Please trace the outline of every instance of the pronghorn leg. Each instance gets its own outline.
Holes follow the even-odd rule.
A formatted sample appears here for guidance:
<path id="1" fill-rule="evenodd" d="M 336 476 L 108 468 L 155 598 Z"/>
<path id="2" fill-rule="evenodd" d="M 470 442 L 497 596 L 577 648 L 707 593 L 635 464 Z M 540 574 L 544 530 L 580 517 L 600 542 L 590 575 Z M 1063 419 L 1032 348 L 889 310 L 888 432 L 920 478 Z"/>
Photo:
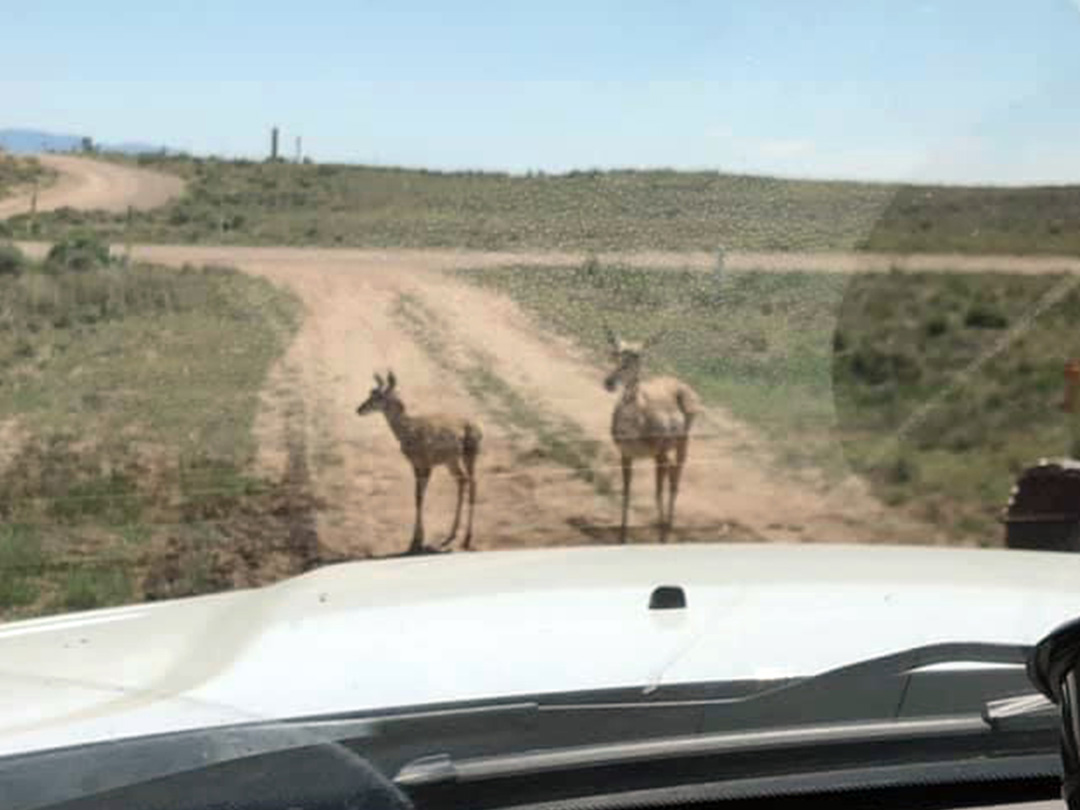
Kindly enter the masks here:
<path id="1" fill-rule="evenodd" d="M 628 517 L 631 483 L 632 479 L 632 458 L 628 455 L 622 455 L 622 462 L 623 495 L 622 504 L 622 514 L 620 534 L 620 543 L 627 543 Z"/>
<path id="2" fill-rule="evenodd" d="M 459 459 L 447 466 L 455 479 L 457 484 L 457 501 L 453 523 L 448 537 L 443 542 L 441 547 L 445 548 L 453 542 L 456 537 L 459 528 L 466 485 L 466 474 Z"/>
<path id="3" fill-rule="evenodd" d="M 430 479 L 431 470 L 427 468 L 414 467 L 415 479 L 415 514 L 414 531 L 411 545 L 409 549 L 409 554 L 418 553 L 423 550 L 424 539 L 423 516 L 423 503 L 428 483 Z"/>
<path id="4" fill-rule="evenodd" d="M 669 471 L 669 509 L 667 525 L 668 532 L 674 527 L 675 519 L 675 507 L 681 476 L 688 454 L 688 436 L 682 436 L 676 444 L 676 458 Z"/>
<path id="5" fill-rule="evenodd" d="M 465 459 L 466 469 L 468 476 L 468 496 L 469 496 L 466 532 L 463 544 L 463 549 L 469 549 L 471 546 L 473 527 L 473 519 L 477 490 L 475 465 L 476 461 L 476 455 L 468 454 Z"/>
<path id="6" fill-rule="evenodd" d="M 665 481 L 671 473 L 669 466 L 669 457 L 666 449 L 656 454 L 655 465 L 656 487 L 655 494 L 661 543 L 666 541 L 669 524 L 665 512 L 663 498 L 664 485 Z"/>

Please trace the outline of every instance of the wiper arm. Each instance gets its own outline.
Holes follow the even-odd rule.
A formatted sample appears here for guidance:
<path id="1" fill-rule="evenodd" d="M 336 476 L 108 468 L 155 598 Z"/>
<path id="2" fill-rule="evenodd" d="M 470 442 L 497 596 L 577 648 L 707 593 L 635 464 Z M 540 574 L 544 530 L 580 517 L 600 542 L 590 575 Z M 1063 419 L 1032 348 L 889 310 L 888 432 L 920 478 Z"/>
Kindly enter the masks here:
<path id="1" fill-rule="evenodd" d="M 598 770 L 632 780 L 663 771 L 675 782 L 695 767 L 709 774 L 768 767 L 769 762 L 810 767 L 865 767 L 875 771 L 888 761 L 901 768 L 929 760 L 941 766 L 968 757 L 981 768 L 1019 768 L 1018 773 L 1057 774 L 1056 720 L 1031 693 L 1024 666 L 1030 649 L 1026 646 L 957 643 L 928 646 L 870 659 L 812 676 L 752 690 L 739 695 L 669 703 L 661 693 L 641 700 L 583 701 L 537 696 L 536 734 L 514 746 L 484 751 L 457 749 L 451 742 L 437 754 L 417 757 L 398 767 L 395 783 L 411 791 L 453 791 L 455 784 L 471 783 L 472 787 L 554 784 L 573 779 L 587 782 Z M 665 712 L 684 711 L 682 726 L 661 725 Z M 613 730 L 605 739 L 594 739 L 584 730 L 599 726 Z"/>
<path id="2" fill-rule="evenodd" d="M 989 729 L 980 716 L 972 715 L 962 717 L 833 724 L 735 733 L 708 734 L 552 750 L 530 751 L 508 755 L 456 760 L 446 754 L 421 758 L 405 765 L 393 780 L 400 787 L 410 788 L 448 782 L 463 782 L 532 775 L 570 769 L 604 767 L 678 758 L 750 753 L 785 748 L 839 744 L 849 745 L 934 738 L 985 735 Z"/>
<path id="3" fill-rule="evenodd" d="M 448 754 L 423 757 L 404 764 L 392 782 L 424 807 L 440 808 L 468 805 L 486 810 L 511 804 L 525 808 L 564 808 L 587 796 L 589 806 L 601 809 L 638 805 L 662 804 L 676 793 L 696 801 L 783 796 L 837 789 L 841 784 L 850 789 L 994 783 L 1003 780 L 1046 781 L 1055 786 L 1060 778 L 1060 759 L 1054 745 L 1055 735 L 989 725 L 978 712 L 962 716 L 796 726 L 787 728 L 708 734 L 455 758 Z M 602 796 L 595 795 L 600 784 L 606 786 Z"/>
<path id="4" fill-rule="evenodd" d="M 703 728 L 735 729 L 761 727 L 763 718 L 773 726 L 799 723 L 880 720 L 983 712 L 985 702 L 1030 692 L 1025 667 L 1030 650 L 1029 646 L 976 643 L 945 643 L 924 646 L 865 660 L 792 681 L 739 698 L 717 701 L 704 708 Z M 971 665 L 958 671 L 955 665 Z"/>
<path id="5" fill-rule="evenodd" d="M 1036 719 L 1052 718 L 1056 722 L 1060 711 L 1058 707 L 1044 695 L 1038 692 L 990 701 L 984 704 L 982 715 L 984 722 L 993 728 L 1000 729 Z"/>

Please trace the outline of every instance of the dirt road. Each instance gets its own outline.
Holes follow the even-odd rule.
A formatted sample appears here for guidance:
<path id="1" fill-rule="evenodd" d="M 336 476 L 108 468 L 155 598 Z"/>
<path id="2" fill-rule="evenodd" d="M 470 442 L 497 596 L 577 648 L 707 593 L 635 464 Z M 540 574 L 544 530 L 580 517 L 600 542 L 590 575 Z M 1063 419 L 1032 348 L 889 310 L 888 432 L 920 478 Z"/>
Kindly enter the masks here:
<path id="1" fill-rule="evenodd" d="M 318 516 L 318 538 L 330 550 L 353 557 L 401 552 L 408 543 L 413 517 L 412 473 L 382 417 L 359 418 L 354 411 L 369 391 L 373 372 L 395 369 L 407 405 L 414 411 L 458 412 L 482 419 L 486 435 L 480 464 L 476 543 L 479 549 L 611 541 L 614 537 L 618 513 L 616 457 L 607 431 L 614 397 L 601 389 L 602 374 L 571 345 L 543 331 L 504 297 L 468 285 L 445 272 L 455 267 L 512 264 L 564 264 L 582 259 L 574 254 L 508 254 L 444 251 L 138 246 L 135 257 L 167 264 L 214 263 L 232 265 L 294 289 L 307 307 L 302 331 L 268 380 L 257 425 L 260 471 L 275 476 L 303 468 L 309 486 L 326 506 Z M 717 407 L 703 418 L 692 445 L 679 505 L 679 540 L 764 540 L 880 542 L 938 542 L 932 527 L 907 521 L 877 502 L 858 478 L 832 489 L 809 473 L 790 475 L 772 461 L 766 442 Z M 803 267 L 848 271 L 887 268 L 896 265 L 973 269 L 1080 270 L 1064 260 L 996 258 L 912 257 L 735 253 L 727 256 L 726 267 L 782 270 Z M 114 205 L 162 200 L 177 188 L 143 176 L 118 178 L 106 167 L 99 186 L 93 181 L 55 189 L 47 204 Z M 449 526 L 455 491 L 445 473 L 435 475 L 428 497 L 427 522 L 431 539 L 439 539 Z M 634 482 L 634 541 L 653 540 L 652 470 L 641 462 Z M 715 265 L 713 256 L 664 254 L 629 257 L 636 264 L 707 269 Z"/>
<path id="2" fill-rule="evenodd" d="M 448 267 L 471 267 L 516 265 L 542 267 L 579 265 L 587 256 L 574 252 L 493 252 L 452 249 L 382 249 L 217 246 L 209 245 L 141 245 L 137 255 L 151 261 L 166 261 L 182 252 L 190 262 L 239 265 L 264 263 L 297 265 L 309 263 L 353 264 L 359 267 L 382 264 Z M 835 252 L 808 253 L 788 252 L 731 252 L 725 255 L 724 268 L 728 270 L 788 272 L 798 270 L 849 274 L 863 272 L 885 272 L 895 269 L 908 271 L 997 272 L 1029 274 L 1080 273 L 1080 258 L 1067 256 L 1021 256 L 999 255 L 851 253 Z M 707 253 L 637 252 L 600 254 L 601 261 L 655 269 L 714 271 L 717 257 Z M 32 253 L 42 250 L 41 244 L 23 243 L 23 248 Z"/>
<path id="3" fill-rule="evenodd" d="M 43 212 L 65 207 L 123 212 L 130 206 L 138 209 L 148 209 L 162 205 L 183 192 L 184 184 L 180 178 L 136 168 L 66 155 L 38 155 L 40 162 L 58 173 L 56 181 L 38 192 L 37 210 Z M 31 189 L 24 189 L 14 195 L 0 199 L 0 219 L 28 212 L 31 207 L 33 193 Z"/>
<path id="4" fill-rule="evenodd" d="M 414 517 L 412 473 L 382 417 L 357 418 L 354 411 L 370 390 L 373 372 L 395 369 L 407 405 L 416 412 L 434 410 L 479 416 L 486 433 L 480 468 L 476 545 L 481 549 L 613 541 L 618 517 L 618 468 L 608 429 L 614 398 L 601 387 L 603 371 L 590 364 L 574 346 L 539 329 L 510 300 L 463 282 L 444 272 L 455 267 L 504 264 L 507 255 L 427 251 L 355 251 L 147 246 L 135 248 L 136 257 L 168 264 L 215 262 L 232 265 L 294 289 L 307 308 L 301 333 L 266 385 L 258 427 L 261 472 L 278 476 L 302 453 L 311 487 L 327 506 L 318 517 L 319 540 L 333 551 L 351 556 L 382 555 L 405 549 Z M 679 503 L 679 540 L 763 540 L 875 542 L 938 542 L 934 528 L 904 520 L 875 500 L 857 478 L 834 490 L 810 474 L 788 475 L 772 461 L 765 441 L 715 407 L 696 431 Z M 651 466 L 639 462 L 634 485 L 634 541 L 655 540 Z M 450 524 L 455 492 L 448 475 L 436 473 L 428 496 L 427 523 L 432 539 L 440 538 Z"/>

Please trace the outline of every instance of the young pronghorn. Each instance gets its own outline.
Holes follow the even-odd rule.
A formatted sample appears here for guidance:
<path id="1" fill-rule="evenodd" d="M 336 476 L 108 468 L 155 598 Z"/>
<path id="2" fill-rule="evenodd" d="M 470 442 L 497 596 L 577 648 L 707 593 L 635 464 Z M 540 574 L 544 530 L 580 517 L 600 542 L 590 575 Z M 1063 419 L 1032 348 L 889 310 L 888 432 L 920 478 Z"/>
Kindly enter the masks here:
<path id="1" fill-rule="evenodd" d="M 396 376 L 390 370 L 385 381 L 376 373 L 375 378 L 377 385 L 357 410 L 358 416 L 382 411 L 402 450 L 413 467 L 415 478 L 415 523 L 409 554 L 418 553 L 424 550 L 423 504 L 430 476 L 435 467 L 446 466 L 457 482 L 458 490 L 456 510 L 450 534 L 442 544 L 442 549 L 454 541 L 458 531 L 466 485 L 469 493 L 469 508 L 463 548 L 468 549 L 471 543 L 476 492 L 475 466 L 482 438 L 482 430 L 476 421 L 440 414 L 409 416 L 396 388 Z"/>
<path id="2" fill-rule="evenodd" d="M 643 380 L 641 374 L 643 354 L 651 341 L 641 344 L 625 343 L 608 328 L 607 333 L 616 367 L 604 381 L 605 388 L 612 392 L 622 383 L 623 392 L 615 407 L 612 420 L 612 437 L 620 452 L 623 484 L 622 515 L 620 541 L 626 543 L 633 459 L 643 457 L 654 457 L 656 468 L 656 498 L 661 542 L 665 542 L 674 522 L 676 501 L 682 471 L 687 458 L 690 431 L 695 415 L 701 410 L 698 396 L 688 385 L 673 377 L 659 377 Z M 665 516 L 663 493 L 665 478 L 669 485 L 668 509 Z"/>

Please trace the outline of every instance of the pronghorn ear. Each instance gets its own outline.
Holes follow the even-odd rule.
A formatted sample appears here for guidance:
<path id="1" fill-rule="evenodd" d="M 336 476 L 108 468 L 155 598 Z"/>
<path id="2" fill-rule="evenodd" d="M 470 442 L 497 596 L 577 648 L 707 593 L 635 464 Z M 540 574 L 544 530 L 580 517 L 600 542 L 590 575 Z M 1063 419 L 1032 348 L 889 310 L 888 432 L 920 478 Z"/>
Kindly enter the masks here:
<path id="1" fill-rule="evenodd" d="M 384 389 L 386 385 L 382 377 L 378 373 L 374 373 L 374 378 L 376 382 L 379 389 Z"/>
<path id="2" fill-rule="evenodd" d="M 388 386 L 387 390 L 389 391 L 394 389 L 396 386 L 396 378 L 394 372 L 389 369 L 387 378 Z"/>

